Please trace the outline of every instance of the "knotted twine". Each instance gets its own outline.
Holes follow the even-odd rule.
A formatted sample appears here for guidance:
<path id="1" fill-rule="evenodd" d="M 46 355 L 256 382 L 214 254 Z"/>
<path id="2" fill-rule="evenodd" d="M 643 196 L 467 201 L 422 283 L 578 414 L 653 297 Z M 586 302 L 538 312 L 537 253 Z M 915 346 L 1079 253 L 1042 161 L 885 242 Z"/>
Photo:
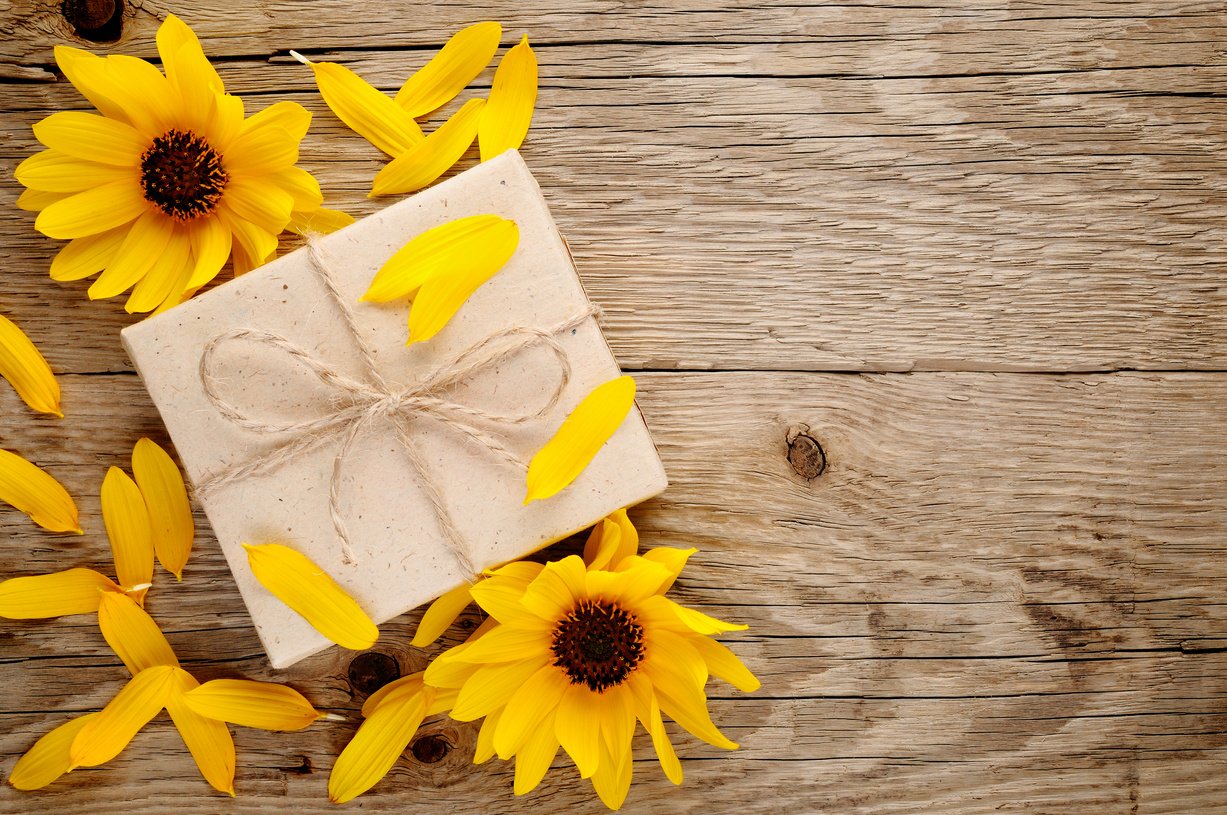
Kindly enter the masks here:
<path id="1" fill-rule="evenodd" d="M 416 419 L 429 418 L 458 433 L 521 470 L 528 465 L 481 423 L 514 427 L 545 417 L 556 407 L 573 374 L 569 360 L 557 337 L 600 313 L 592 304 L 549 329 L 515 325 L 487 335 L 414 384 L 404 387 L 390 385 L 378 370 L 373 351 L 358 327 L 354 312 L 339 291 L 325 251 L 318 239 L 310 238 L 306 249 L 310 265 L 331 297 L 359 351 L 367 381 L 356 380 L 281 334 L 253 328 L 236 328 L 213 337 L 205 344 L 199 363 L 199 374 L 205 396 L 220 415 L 235 425 L 257 433 L 289 436 L 260 456 L 205 477 L 195 487 L 202 498 L 232 483 L 264 475 L 334 440 L 340 433 L 341 439 L 332 467 L 329 491 L 329 511 L 340 545 L 344 564 L 358 562 L 339 503 L 345 462 L 360 431 L 381 421 L 390 425 L 419 479 L 452 555 L 471 580 L 480 571 L 409 431 Z M 215 370 L 214 355 L 222 345 L 241 340 L 282 351 L 334 390 L 344 404 L 329 416 L 299 421 L 268 421 L 254 418 L 221 395 L 222 382 Z M 502 412 L 463 404 L 444 395 L 448 389 L 520 353 L 540 345 L 552 352 L 560 370 L 546 401 L 536 411 Z"/>

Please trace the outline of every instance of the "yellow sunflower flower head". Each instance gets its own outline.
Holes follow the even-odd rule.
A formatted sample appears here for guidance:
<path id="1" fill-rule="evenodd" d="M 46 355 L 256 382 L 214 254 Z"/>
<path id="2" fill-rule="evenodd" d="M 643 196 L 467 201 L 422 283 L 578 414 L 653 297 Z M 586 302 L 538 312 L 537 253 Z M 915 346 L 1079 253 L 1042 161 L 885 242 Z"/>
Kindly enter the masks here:
<path id="1" fill-rule="evenodd" d="M 50 237 L 69 241 L 51 264 L 51 278 L 61 281 L 78 280 L 102 272 L 89 289 L 90 299 L 107 298 L 132 290 L 126 305 L 128 312 L 147 312 L 174 306 L 214 278 L 229 259 L 240 274 L 271 259 L 285 229 L 327 231 L 353 220 L 323 207 L 317 180 L 297 166 L 299 145 L 309 126 L 311 114 L 295 103 L 281 102 L 246 118 L 242 99 L 227 93 L 192 31 L 178 17 L 168 16 L 156 36 L 165 74 L 146 61 L 123 55 L 100 57 L 65 45 L 55 48 L 56 62 L 66 77 L 99 112 L 57 112 L 34 126 L 34 135 L 47 149 L 21 162 L 14 175 L 27 189 L 18 202 L 22 208 L 38 212 L 35 229 Z"/>

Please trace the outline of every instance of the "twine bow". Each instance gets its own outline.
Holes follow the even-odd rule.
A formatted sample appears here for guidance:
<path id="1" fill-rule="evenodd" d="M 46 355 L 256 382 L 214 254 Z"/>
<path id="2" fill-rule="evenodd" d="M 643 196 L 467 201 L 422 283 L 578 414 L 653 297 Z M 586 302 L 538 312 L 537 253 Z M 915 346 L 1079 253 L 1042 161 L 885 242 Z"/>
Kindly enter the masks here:
<path id="1" fill-rule="evenodd" d="M 599 313 L 592 305 L 551 328 L 516 326 L 490 333 L 412 386 L 391 386 L 378 371 L 373 352 L 358 329 L 353 311 L 338 290 L 321 244 L 314 238 L 308 241 L 308 257 L 359 349 L 367 381 L 352 378 L 289 339 L 274 332 L 248 328 L 233 329 L 212 338 L 205 344 L 199 363 L 199 373 L 205 396 L 220 415 L 236 425 L 261 434 L 286 434 L 288 438 L 252 460 L 205 477 L 195 488 L 203 496 L 235 482 L 268 473 L 315 449 L 341 438 L 333 464 L 329 493 L 329 509 L 345 564 L 358 562 L 339 503 L 344 465 L 361 430 L 381 422 L 391 425 L 427 495 L 452 554 L 470 578 L 480 572 L 409 432 L 414 420 L 429 418 L 459 433 L 516 467 L 526 469 L 526 463 L 483 425 L 518 426 L 546 416 L 556 407 L 572 375 L 570 361 L 556 337 Z M 342 407 L 323 417 L 298 421 L 268 421 L 254 418 L 221 395 L 222 381 L 215 370 L 215 355 L 220 346 L 237 341 L 246 341 L 283 351 L 335 392 Z M 522 352 L 539 345 L 550 350 L 559 366 L 559 375 L 539 409 L 503 412 L 463 404 L 446 396 L 447 389 Z"/>

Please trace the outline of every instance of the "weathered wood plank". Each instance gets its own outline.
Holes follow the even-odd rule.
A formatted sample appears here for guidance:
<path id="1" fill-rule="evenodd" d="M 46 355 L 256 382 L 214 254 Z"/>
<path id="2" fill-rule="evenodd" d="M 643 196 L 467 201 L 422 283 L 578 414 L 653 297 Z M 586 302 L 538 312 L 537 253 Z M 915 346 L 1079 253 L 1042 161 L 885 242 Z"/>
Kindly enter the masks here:
<path id="1" fill-rule="evenodd" d="M 798 76 L 666 76 L 649 80 L 620 78 L 651 65 L 705 66 L 704 49 L 586 46 L 548 50 L 571 58 L 545 66 L 546 83 L 527 155 L 576 254 L 590 294 L 607 309 L 610 341 L 625 367 L 650 369 L 1007 370 L 1221 369 L 1227 367 L 1227 291 L 1221 282 L 1227 247 L 1219 237 L 1227 215 L 1227 178 L 1218 146 L 1227 132 L 1227 115 L 1213 95 L 1227 77 L 1227 68 L 1119 70 L 1050 75 L 855 80 Z M 125 370 L 115 333 L 127 319 L 120 303 L 86 304 L 81 283 L 60 292 L 43 276 L 57 245 L 33 232 L 31 215 L 17 212 L 0 227 L 11 274 L 0 298 L 0 308 L 29 329 L 60 371 Z M 224 66 L 230 84 L 264 104 L 283 97 L 301 101 L 318 115 L 302 154 L 335 205 L 361 215 L 387 203 L 364 198 L 382 158 L 335 120 L 312 91 L 308 70 L 283 62 Z M 46 111 L 82 105 L 70 85 L 0 85 L 0 173 L 37 149 L 29 129 Z M 353 64 L 385 88 L 407 71 L 400 56 L 361 52 Z M 739 46 L 746 72 L 770 70 L 774 46 Z M 13 182 L 0 189 L 0 206 L 10 206 L 19 189 Z"/>
<path id="2" fill-rule="evenodd" d="M 1227 800 L 1227 783 L 1208 770 L 1227 756 L 1227 568 L 1222 554 L 1227 515 L 1226 441 L 1205 431 L 1227 421 L 1227 378 L 1214 374 L 1008 375 L 659 374 L 641 375 L 641 402 L 673 480 L 670 491 L 635 514 L 646 542 L 701 548 L 675 593 L 686 603 L 752 624 L 732 645 L 764 680 L 763 691 L 746 696 L 712 685 L 714 716 L 745 749 L 728 756 L 681 738 L 688 785 L 673 792 L 641 745 L 629 812 L 699 812 L 722 800 L 747 811 L 980 812 L 1213 812 Z M 66 539 L 41 533 L 11 510 L 0 512 L 0 574 L 31 573 L 77 563 L 105 567 L 109 558 L 95 496 L 106 466 L 123 463 L 139 434 L 160 435 L 159 422 L 135 376 L 64 376 L 66 420 L 26 417 L 12 393 L 0 391 L 0 412 L 15 417 L 3 441 L 50 467 L 80 499 L 88 535 Z M 0 625 L 0 682 L 13 689 L 1 709 L 0 770 L 68 713 L 104 705 L 125 674 L 87 617 Z M 206 532 L 180 586 L 159 576 L 149 606 L 190 668 L 203 676 L 271 678 L 215 544 Z M 166 723 L 158 723 L 111 766 L 74 775 L 35 797 L 0 791 L 8 807 L 132 812 L 131 784 L 140 783 L 153 811 L 212 812 L 218 807 Z M 328 723 L 299 734 L 236 733 L 241 755 L 236 812 L 325 811 L 324 779 L 354 724 Z M 408 757 L 363 804 L 372 811 L 398 811 L 410 803 L 430 811 L 513 810 L 508 767 L 467 767 L 475 731 L 443 720 L 424 729 L 454 747 L 435 765 Z M 347 682 L 348 655 L 332 651 L 281 674 L 321 706 L 352 716 L 361 699 Z M 562 770 L 521 806 L 602 811 L 569 771 Z M 789 431 L 818 440 L 827 469 L 811 481 L 799 475 L 787 459 Z M 406 646 L 415 616 L 389 623 L 379 649 L 414 671 L 429 655 Z M 769 777 L 773 796 L 757 793 Z"/>

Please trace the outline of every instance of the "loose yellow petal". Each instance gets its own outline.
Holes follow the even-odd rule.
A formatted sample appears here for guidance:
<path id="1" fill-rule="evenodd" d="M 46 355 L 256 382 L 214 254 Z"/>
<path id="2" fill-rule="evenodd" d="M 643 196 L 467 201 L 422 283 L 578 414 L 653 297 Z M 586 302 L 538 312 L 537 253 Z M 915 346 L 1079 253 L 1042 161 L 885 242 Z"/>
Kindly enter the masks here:
<path id="1" fill-rule="evenodd" d="M 49 365 L 34 344 L 22 330 L 6 317 L 0 316 L 0 375 L 7 379 L 27 405 L 40 412 L 63 417 L 60 405 L 60 388 Z"/>
<path id="2" fill-rule="evenodd" d="M 304 555 L 280 544 L 244 545 L 254 575 L 261 584 L 331 641 L 346 648 L 357 650 L 369 649 L 378 640 L 378 629 L 364 611 L 326 572 Z"/>
<path id="3" fill-rule="evenodd" d="M 396 157 L 377 174 L 372 185 L 371 196 L 387 195 L 414 192 L 427 186 L 456 164 L 472 144 L 477 135 L 478 125 L 485 103 L 481 98 L 468 101 L 442 125 L 408 150 Z"/>
<path id="4" fill-rule="evenodd" d="M 172 689 L 166 702 L 166 707 L 185 745 L 193 757 L 202 776 L 214 789 L 234 796 L 234 779 L 236 760 L 234 743 L 228 728 L 223 722 L 201 715 L 191 708 L 187 701 L 187 695 L 200 686 L 196 679 L 182 669 L 175 669 L 171 682 Z"/>
<path id="5" fill-rule="evenodd" d="M 486 68 L 497 51 L 502 31 L 500 23 L 486 21 L 469 26 L 453 35 L 439 53 L 407 80 L 396 95 L 395 102 L 415 118 L 424 116 L 448 103 Z"/>
<path id="6" fill-rule="evenodd" d="M 0 617 L 15 619 L 34 619 L 97 612 L 104 593 L 114 593 L 123 591 L 114 582 L 94 570 L 83 568 L 76 568 L 49 574 L 8 579 L 0 583 Z"/>
<path id="7" fill-rule="evenodd" d="M 77 507 L 63 486 L 51 476 L 27 460 L 9 451 L 0 449 L 0 499 L 30 516 L 37 525 L 54 532 L 72 532 L 82 534 L 78 519 Z"/>
<path id="8" fill-rule="evenodd" d="M 131 167 L 137 164 L 148 143 L 137 131 L 127 124 L 93 114 L 75 111 L 66 111 L 53 114 L 32 127 L 34 135 L 41 143 L 55 151 L 83 160 L 124 167 Z"/>
<path id="9" fill-rule="evenodd" d="M 179 665 L 176 655 L 155 621 L 130 597 L 124 594 L 109 593 L 102 597 L 99 609 L 99 629 L 112 649 L 134 675 L 151 667 Z"/>
<path id="10" fill-rule="evenodd" d="M 329 776 L 328 792 L 331 802 L 340 804 L 353 799 L 371 788 L 387 774 L 408 745 L 424 718 L 428 702 L 429 689 L 424 688 L 398 704 L 386 703 L 379 705 L 365 721 L 337 759 Z"/>
<path id="11" fill-rule="evenodd" d="M 105 707 L 80 730 L 70 748 L 71 768 L 97 766 L 117 756 L 141 728 L 162 710 L 174 689 L 174 673 L 180 669 L 170 666 L 156 666 L 144 670 L 135 675 Z"/>
<path id="12" fill-rule="evenodd" d="M 297 731 L 305 728 L 323 716 L 298 692 L 284 685 L 240 679 L 219 679 L 207 682 L 187 693 L 185 699 L 189 707 L 201 716 L 242 726 L 275 731 Z"/>
<path id="13" fill-rule="evenodd" d="M 457 219 L 432 228 L 412 239 L 386 261 L 376 274 L 361 301 L 386 302 L 414 294 L 428 281 L 449 274 L 467 277 L 490 277 L 508 261 L 518 245 L 518 230 L 513 222 L 494 215 L 476 215 Z"/>
<path id="14" fill-rule="evenodd" d="M 565 420 L 554 435 L 533 458 L 528 467 L 526 504 L 553 496 L 572 483 L 582 472 L 623 423 L 634 404 L 635 383 L 632 377 L 625 375 L 594 388 L 576 407 Z"/>
<path id="15" fill-rule="evenodd" d="M 496 71 L 488 102 L 479 125 L 480 160 L 485 161 L 510 149 L 518 149 L 526 136 L 532 119 L 538 88 L 538 67 L 536 58 L 526 36 L 505 55 Z"/>
<path id="16" fill-rule="evenodd" d="M 70 770 L 70 748 L 79 731 L 98 714 L 86 714 L 60 725 L 42 737 L 15 763 L 8 780 L 12 786 L 20 790 L 32 790 L 45 787 Z"/>
<path id="17" fill-rule="evenodd" d="M 424 614 L 412 641 L 411 645 L 418 648 L 424 648 L 437 640 L 441 635 L 459 616 L 472 601 L 469 584 L 464 584 L 447 592 L 432 603 Z"/>
<path id="18" fill-rule="evenodd" d="M 321 207 L 307 212 L 296 211 L 292 213 L 287 229 L 305 237 L 314 234 L 329 234 L 355 222 L 353 217 L 341 211 Z"/>
<path id="19" fill-rule="evenodd" d="M 118 581 L 126 591 L 131 591 L 134 599 L 141 604 L 148 585 L 152 582 L 154 553 L 148 511 L 138 486 L 128 475 L 113 465 L 106 474 L 101 490 L 101 502 L 104 521 L 111 545 Z"/>
<path id="20" fill-rule="evenodd" d="M 185 485 L 181 473 L 167 452 L 149 438 L 142 438 L 136 443 L 132 458 L 133 472 L 149 513 L 155 553 L 162 566 L 181 580 L 182 570 L 188 559 L 194 539 L 195 528 Z"/>
<path id="21" fill-rule="evenodd" d="M 100 233 L 129 223 L 148 210 L 139 184 L 135 183 L 133 178 L 104 184 L 70 196 L 47 206 L 38 216 L 35 222 L 35 228 L 44 235 L 58 239 L 72 239 Z"/>
<path id="22" fill-rule="evenodd" d="M 58 252 L 50 265 L 50 279 L 63 282 L 79 280 L 90 276 L 100 271 L 112 262 L 128 231 L 126 226 L 117 228 L 95 235 L 74 239 Z"/>
<path id="23" fill-rule="evenodd" d="M 318 88 L 326 104 L 344 123 L 379 149 L 393 157 L 401 155 L 424 138 L 421 130 L 414 118 L 392 100 L 344 66 L 335 63 L 310 61 L 295 52 L 290 52 L 293 56 L 312 68 Z"/>

